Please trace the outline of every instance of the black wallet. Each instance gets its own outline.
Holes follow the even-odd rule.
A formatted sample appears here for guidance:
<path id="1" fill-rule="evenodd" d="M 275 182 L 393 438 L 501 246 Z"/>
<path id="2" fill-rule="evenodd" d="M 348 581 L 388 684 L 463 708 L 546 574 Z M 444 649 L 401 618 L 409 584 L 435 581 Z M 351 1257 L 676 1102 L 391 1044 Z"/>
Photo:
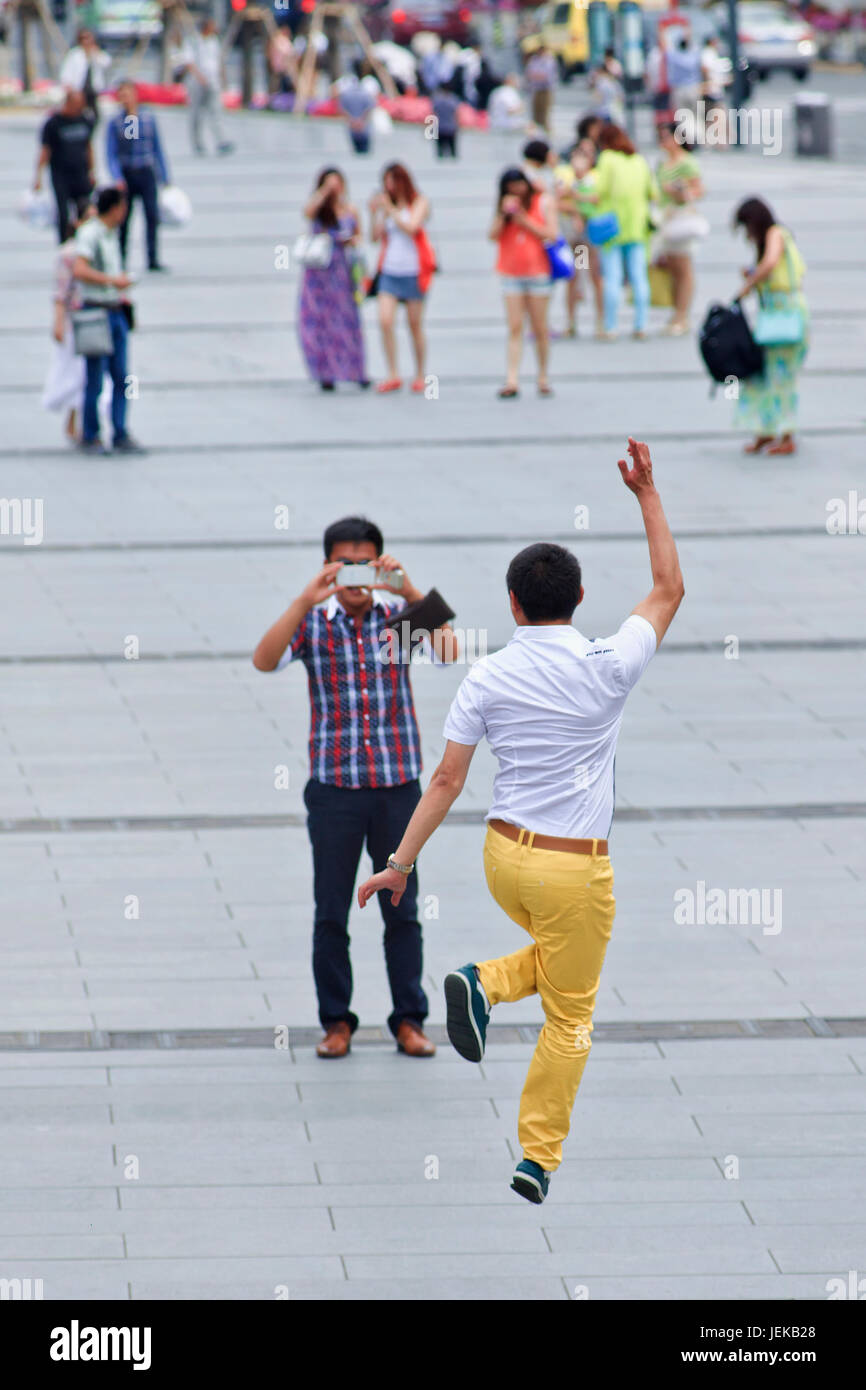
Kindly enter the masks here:
<path id="1" fill-rule="evenodd" d="M 456 615 L 435 587 L 421 599 L 401 609 L 390 616 L 383 626 L 394 632 L 398 645 L 402 647 L 407 638 L 410 646 L 420 640 L 422 636 L 430 634 L 434 629 L 453 619 Z"/>

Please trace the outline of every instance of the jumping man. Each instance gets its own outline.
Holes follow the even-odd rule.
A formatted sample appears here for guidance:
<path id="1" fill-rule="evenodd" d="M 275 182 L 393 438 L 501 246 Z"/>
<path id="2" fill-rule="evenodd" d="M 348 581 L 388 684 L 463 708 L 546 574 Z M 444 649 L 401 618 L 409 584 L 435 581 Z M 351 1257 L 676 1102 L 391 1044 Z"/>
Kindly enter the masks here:
<path id="1" fill-rule="evenodd" d="M 628 439 L 631 467 L 622 459 L 618 465 L 625 484 L 638 498 L 649 547 L 653 588 L 611 638 L 586 639 L 571 624 L 584 593 L 578 560 L 562 546 L 541 543 L 528 546 L 511 561 L 506 580 L 516 631 L 505 648 L 475 663 L 459 688 L 445 724 L 446 750 L 387 865 L 358 889 L 362 908 L 376 892 L 392 889 L 392 904 L 399 904 L 417 856 L 461 792 L 476 745 L 486 737 L 499 763 L 484 850 L 485 875 L 494 900 L 530 935 L 533 944 L 502 958 L 461 967 L 445 978 L 448 1036 L 459 1054 L 474 1063 L 482 1060 L 491 1006 L 540 994 L 545 1019 L 522 1093 L 518 1131 L 523 1157 L 513 1174 L 512 1189 L 536 1204 L 546 1197 L 551 1173 L 559 1166 L 575 1097 L 590 1049 L 593 1010 L 616 909 L 607 840 L 614 809 L 614 756 L 626 698 L 651 660 L 685 593 L 676 548 L 653 479 L 649 447 Z"/>

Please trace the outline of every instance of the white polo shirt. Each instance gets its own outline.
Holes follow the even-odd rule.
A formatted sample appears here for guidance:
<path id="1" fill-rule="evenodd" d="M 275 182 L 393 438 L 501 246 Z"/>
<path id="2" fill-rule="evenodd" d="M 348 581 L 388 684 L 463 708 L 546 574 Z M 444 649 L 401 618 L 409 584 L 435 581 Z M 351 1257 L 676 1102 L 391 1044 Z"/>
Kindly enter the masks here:
<path id="1" fill-rule="evenodd" d="M 588 640 L 570 625 L 519 626 L 505 648 L 476 662 L 457 691 L 444 727 L 445 739 L 471 746 L 486 738 L 499 763 L 487 820 L 498 818 L 540 834 L 577 838 L 607 838 L 613 818 L 615 749 L 627 696 L 658 648 L 655 630 L 645 618 L 631 614 L 613 637 Z"/>

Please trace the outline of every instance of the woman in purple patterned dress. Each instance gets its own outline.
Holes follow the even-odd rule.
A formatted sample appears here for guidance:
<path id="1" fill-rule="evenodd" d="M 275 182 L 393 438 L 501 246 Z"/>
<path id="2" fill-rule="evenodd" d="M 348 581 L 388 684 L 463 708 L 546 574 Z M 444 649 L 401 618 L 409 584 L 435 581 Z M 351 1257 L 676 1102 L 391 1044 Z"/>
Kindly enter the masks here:
<path id="1" fill-rule="evenodd" d="M 319 176 L 315 191 L 304 209 L 313 233 L 327 232 L 334 244 L 330 264 L 324 269 L 304 268 L 299 304 L 299 334 L 301 346 L 311 377 L 319 382 L 322 391 L 334 391 L 336 381 L 353 381 L 366 388 L 370 383 L 366 375 L 361 324 L 352 267 L 352 248 L 359 242 L 361 234 L 358 213 L 348 201 L 345 179 L 339 169 L 327 168 Z"/>

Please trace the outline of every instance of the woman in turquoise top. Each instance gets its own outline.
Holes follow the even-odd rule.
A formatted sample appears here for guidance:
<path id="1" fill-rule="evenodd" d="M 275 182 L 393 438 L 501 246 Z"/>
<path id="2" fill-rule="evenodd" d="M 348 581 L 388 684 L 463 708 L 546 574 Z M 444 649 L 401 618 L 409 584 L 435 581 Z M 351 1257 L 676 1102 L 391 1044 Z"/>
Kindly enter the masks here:
<path id="1" fill-rule="evenodd" d="M 601 151 L 594 173 L 599 215 L 610 212 L 616 213 L 619 232 L 601 247 L 604 307 L 604 333 L 600 336 L 609 341 L 615 339 L 624 274 L 628 275 L 633 291 L 635 316 L 633 337 L 645 340 L 650 297 L 647 269 L 647 242 L 650 228 L 649 203 L 655 192 L 653 176 L 645 159 L 638 153 L 625 131 L 609 122 L 600 129 L 598 140 Z"/>
<path id="2" fill-rule="evenodd" d="M 742 203 L 735 214 L 734 227 L 743 227 L 756 252 L 757 264 L 753 270 L 744 272 L 744 282 L 738 294 L 738 300 L 756 289 L 761 309 L 780 310 L 799 316 L 803 333 L 798 341 L 764 346 L 764 373 L 740 382 L 735 422 L 755 431 L 755 438 L 744 450 L 750 454 L 764 452 L 774 455 L 793 454 L 796 449 L 794 437 L 799 403 L 798 376 L 808 350 L 809 319 L 807 302 L 800 288 L 806 267 L 790 232 L 778 224 L 771 209 L 760 198 L 750 198 Z"/>

